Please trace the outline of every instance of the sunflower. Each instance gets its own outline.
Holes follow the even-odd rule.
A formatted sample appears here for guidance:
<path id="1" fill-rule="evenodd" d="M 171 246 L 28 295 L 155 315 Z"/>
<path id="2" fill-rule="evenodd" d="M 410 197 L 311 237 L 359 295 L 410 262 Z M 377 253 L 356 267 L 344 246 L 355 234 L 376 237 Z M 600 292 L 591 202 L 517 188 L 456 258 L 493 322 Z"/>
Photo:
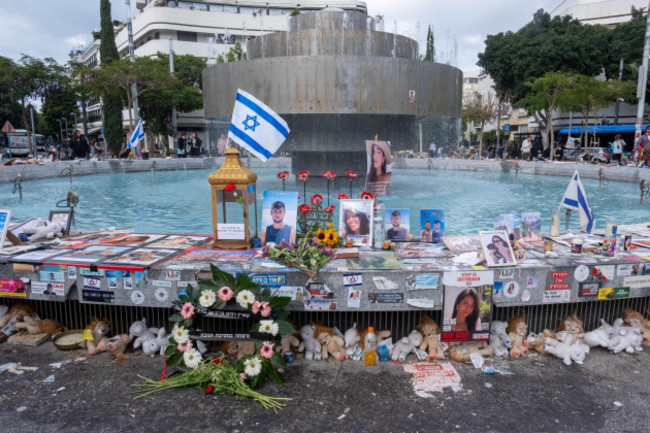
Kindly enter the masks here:
<path id="1" fill-rule="evenodd" d="M 324 230 L 320 229 L 316 232 L 316 237 L 319 242 L 323 243 L 327 238 L 327 234 Z"/>

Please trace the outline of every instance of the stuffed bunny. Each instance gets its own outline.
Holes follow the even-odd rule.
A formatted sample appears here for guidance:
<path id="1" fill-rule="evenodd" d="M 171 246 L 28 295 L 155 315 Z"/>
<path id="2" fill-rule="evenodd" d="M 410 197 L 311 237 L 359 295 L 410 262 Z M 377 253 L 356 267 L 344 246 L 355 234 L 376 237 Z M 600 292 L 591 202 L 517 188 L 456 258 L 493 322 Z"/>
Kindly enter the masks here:
<path id="1" fill-rule="evenodd" d="M 418 330 L 413 330 L 408 336 L 401 339 L 394 345 L 391 357 L 392 361 L 397 362 L 403 363 L 406 359 L 407 355 L 416 347 L 420 346 L 421 343 L 422 345 L 423 337 Z"/>
<path id="2" fill-rule="evenodd" d="M 302 340 L 298 348 L 299 353 L 305 351 L 305 359 L 310 360 L 321 360 L 321 352 L 322 348 L 321 345 L 314 337 L 316 329 L 314 325 L 305 325 L 300 329 L 300 333 Z"/>
<path id="3" fill-rule="evenodd" d="M 493 355 L 499 357 L 503 357 L 508 355 L 508 350 L 512 346 L 511 341 L 509 337 L 506 332 L 508 326 L 508 322 L 498 321 L 492 321 L 491 325 L 490 336 L 490 345 L 493 349 Z"/>

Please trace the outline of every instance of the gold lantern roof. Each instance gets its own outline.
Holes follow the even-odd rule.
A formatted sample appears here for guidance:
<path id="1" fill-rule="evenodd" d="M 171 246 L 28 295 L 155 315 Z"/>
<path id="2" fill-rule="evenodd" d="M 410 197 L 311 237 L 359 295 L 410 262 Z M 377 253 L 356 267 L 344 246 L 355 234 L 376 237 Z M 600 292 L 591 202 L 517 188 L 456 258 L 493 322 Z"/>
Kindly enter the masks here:
<path id="1" fill-rule="evenodd" d="M 257 179 L 257 174 L 243 166 L 239 156 L 240 152 L 232 146 L 225 151 L 226 158 L 222 166 L 215 172 L 210 175 L 208 179 L 211 185 L 222 188 L 231 182 L 237 186 L 255 184 Z"/>

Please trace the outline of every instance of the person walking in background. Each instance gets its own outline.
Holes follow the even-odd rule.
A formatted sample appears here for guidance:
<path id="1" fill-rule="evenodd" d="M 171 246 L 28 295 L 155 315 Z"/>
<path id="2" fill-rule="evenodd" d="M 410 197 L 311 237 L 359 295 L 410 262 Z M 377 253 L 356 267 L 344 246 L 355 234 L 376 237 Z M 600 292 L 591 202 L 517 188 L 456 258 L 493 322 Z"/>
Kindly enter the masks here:
<path id="1" fill-rule="evenodd" d="M 432 140 L 429 146 L 429 158 L 435 158 L 436 156 L 437 147 L 433 140 Z"/>
<path id="2" fill-rule="evenodd" d="M 615 135 L 615 141 L 613 142 L 611 146 L 612 152 L 612 160 L 616 160 L 620 164 L 623 151 L 625 144 L 624 140 L 622 139 L 620 134 Z"/>
<path id="3" fill-rule="evenodd" d="M 647 126 L 644 134 L 636 140 L 635 145 L 635 161 L 637 161 L 637 166 L 642 167 L 644 160 L 647 160 L 650 155 L 647 154 L 650 150 L 650 126 Z"/>
<path id="4" fill-rule="evenodd" d="M 82 131 L 76 130 L 70 143 L 70 146 L 72 150 L 72 158 L 86 158 L 90 153 L 90 147 L 88 142 L 85 137 L 80 133 Z"/>
<path id="5" fill-rule="evenodd" d="M 533 143 L 533 137 L 534 136 L 530 135 L 522 142 L 521 148 L 522 160 L 526 160 L 526 161 L 530 160 L 530 156 Z"/>
<path id="6" fill-rule="evenodd" d="M 190 147 L 190 155 L 193 157 L 198 157 L 200 154 L 202 141 L 201 140 L 197 135 L 195 131 L 191 136 L 189 141 Z"/>
<path id="7" fill-rule="evenodd" d="M 177 143 L 177 157 L 180 158 L 186 158 L 186 147 L 187 143 L 186 134 L 185 132 L 182 132 L 180 137 L 178 138 Z"/>

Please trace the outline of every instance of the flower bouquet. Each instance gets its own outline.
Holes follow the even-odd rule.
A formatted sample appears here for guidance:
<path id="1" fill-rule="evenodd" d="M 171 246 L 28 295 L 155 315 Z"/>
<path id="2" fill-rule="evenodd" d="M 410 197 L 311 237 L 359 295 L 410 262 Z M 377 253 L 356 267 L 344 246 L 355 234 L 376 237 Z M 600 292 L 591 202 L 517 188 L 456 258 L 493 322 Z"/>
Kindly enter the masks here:
<path id="1" fill-rule="evenodd" d="M 273 246 L 265 246 L 262 251 L 263 257 L 271 259 L 281 264 L 298 269 L 304 272 L 312 278 L 317 277 L 317 272 L 331 260 L 336 258 L 335 250 L 338 246 L 339 242 L 339 237 L 336 230 L 330 222 L 324 229 L 315 224 L 309 232 L 297 242 L 291 245 L 283 241 L 279 245 Z"/>
<path id="2" fill-rule="evenodd" d="M 292 325 L 285 320 L 289 313 L 285 308 L 291 301 L 290 297 L 272 297 L 270 288 L 263 288 L 249 279 L 248 275 L 239 275 L 236 279 L 232 274 L 219 270 L 216 266 L 211 265 L 213 280 L 198 281 L 198 289 L 193 289 L 190 285 L 179 294 L 179 302 L 175 303 L 180 310 L 168 319 L 175 324 L 170 339 L 170 345 L 165 352 L 166 360 L 165 366 L 175 366 L 184 373 L 173 378 L 156 381 L 140 376 L 147 383 L 135 385 L 141 389 L 132 393 L 139 394 L 136 398 L 165 389 L 190 386 L 198 387 L 208 394 L 213 392 L 234 395 L 240 398 L 250 397 L 275 410 L 285 405 L 279 401 L 288 399 L 267 397 L 254 391 L 270 378 L 281 385 L 284 381 L 274 364 L 286 365 L 281 355 L 274 350 L 275 341 L 286 335 L 296 332 Z M 260 339 L 255 344 L 256 353 L 244 357 L 234 365 L 220 358 L 205 361 L 201 354 L 194 346 L 192 338 L 197 336 L 193 329 L 193 323 L 195 315 L 214 316 L 228 313 L 234 313 L 257 320 L 250 330 L 251 339 Z"/>

